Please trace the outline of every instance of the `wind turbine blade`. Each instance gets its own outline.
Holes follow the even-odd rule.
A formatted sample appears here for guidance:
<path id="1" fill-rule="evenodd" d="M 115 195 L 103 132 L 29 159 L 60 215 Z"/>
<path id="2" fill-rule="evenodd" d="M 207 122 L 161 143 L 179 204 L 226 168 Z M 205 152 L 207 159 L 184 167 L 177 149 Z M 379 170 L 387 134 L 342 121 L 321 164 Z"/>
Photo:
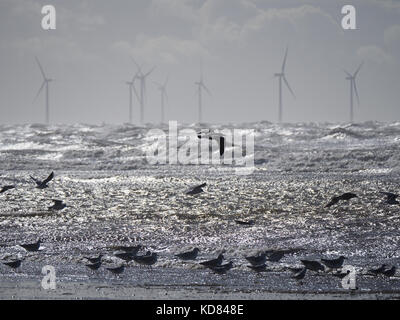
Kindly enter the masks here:
<path id="1" fill-rule="evenodd" d="M 212 96 L 212 95 L 210 91 L 204 84 L 205 83 L 201 83 L 201 85 L 207 93 L 211 96 Z"/>
<path id="2" fill-rule="evenodd" d="M 352 76 L 349 72 L 344 69 L 342 70 L 348 75 L 346 76 L 352 77 Z"/>
<path id="3" fill-rule="evenodd" d="M 35 102 L 37 98 L 43 89 L 46 83 L 46 81 L 43 81 L 43 82 L 36 95 L 33 101 L 34 102 Z"/>
<path id="4" fill-rule="evenodd" d="M 286 63 L 288 51 L 288 46 L 286 49 L 284 58 L 282 66 L 281 73 L 284 73 Z"/>
<path id="5" fill-rule="evenodd" d="M 283 79 L 287 87 L 293 96 L 295 99 L 296 97 L 287 80 L 285 76 L 283 76 Z"/>
<path id="6" fill-rule="evenodd" d="M 137 74 L 142 74 L 142 65 L 141 67 L 131 55 L 132 62 L 133 61 L 137 68 L 138 69 Z"/>
<path id="7" fill-rule="evenodd" d="M 40 69 L 42 75 L 45 80 L 46 78 L 46 77 L 43 69 L 37 57 L 35 57 L 37 63 Z"/>
<path id="8" fill-rule="evenodd" d="M 153 67 L 150 71 L 143 76 L 143 77 L 147 77 L 148 76 L 153 72 L 156 67 Z"/>
<path id="9" fill-rule="evenodd" d="M 163 93 L 165 96 L 166 97 L 166 101 L 170 100 L 168 98 L 168 96 L 166 91 L 164 88 Z"/>
<path id="10" fill-rule="evenodd" d="M 357 99 L 358 104 L 360 104 L 358 92 L 355 79 L 353 79 L 353 85 L 354 89 Z"/>
<path id="11" fill-rule="evenodd" d="M 163 86 L 165 88 L 169 80 L 169 75 L 167 75 L 166 79 Z"/>
<path id="12" fill-rule="evenodd" d="M 131 87 L 131 91 L 132 89 L 138 101 L 140 101 L 140 99 L 137 91 L 134 85 L 133 84 L 129 87 Z"/>
<path id="13" fill-rule="evenodd" d="M 361 68 L 364 63 L 365 62 L 362 62 L 354 74 L 354 77 L 356 77 Z"/>

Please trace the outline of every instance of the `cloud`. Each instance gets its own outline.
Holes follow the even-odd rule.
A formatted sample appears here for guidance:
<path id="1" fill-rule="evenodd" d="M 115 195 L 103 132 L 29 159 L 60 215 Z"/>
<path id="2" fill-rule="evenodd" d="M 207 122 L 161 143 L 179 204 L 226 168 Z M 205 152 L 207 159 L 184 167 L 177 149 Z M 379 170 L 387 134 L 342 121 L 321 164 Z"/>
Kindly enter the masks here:
<path id="1" fill-rule="evenodd" d="M 127 41 L 119 41 L 112 44 L 111 49 L 112 51 L 120 54 L 129 55 L 140 58 L 140 60 L 150 63 L 157 61 L 168 64 L 177 64 L 181 63 L 182 59 L 198 59 L 209 56 L 208 52 L 198 41 L 181 39 L 171 36 L 163 36 L 153 37 L 141 34 L 136 37 L 136 41 L 132 44 Z"/>
<path id="2" fill-rule="evenodd" d="M 369 45 L 371 46 L 364 46 L 360 47 L 357 51 L 357 55 L 363 60 L 367 60 L 378 64 L 389 63 L 393 63 L 394 59 L 382 49 L 380 47 L 373 45 Z"/>

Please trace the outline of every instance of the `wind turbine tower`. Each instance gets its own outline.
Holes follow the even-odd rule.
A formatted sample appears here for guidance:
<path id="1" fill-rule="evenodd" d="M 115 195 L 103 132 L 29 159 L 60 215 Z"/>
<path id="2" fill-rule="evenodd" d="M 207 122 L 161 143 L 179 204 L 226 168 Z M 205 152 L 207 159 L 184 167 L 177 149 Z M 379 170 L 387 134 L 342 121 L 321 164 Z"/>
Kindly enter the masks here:
<path id="1" fill-rule="evenodd" d="M 167 76 L 166 80 L 165 80 L 164 84 L 162 84 L 155 82 L 153 82 L 157 85 L 160 92 L 161 100 L 161 123 L 164 123 L 165 115 L 165 109 L 164 107 L 165 103 L 165 99 L 168 100 L 168 98 L 166 90 L 166 86 L 168 82 L 169 77 Z"/>
<path id="2" fill-rule="evenodd" d="M 203 75 L 201 71 L 201 73 L 200 80 L 194 84 L 197 86 L 198 98 L 198 122 L 201 123 L 202 121 L 202 92 L 203 88 L 211 97 L 211 93 L 210 91 L 205 85 L 203 79 Z"/>
<path id="3" fill-rule="evenodd" d="M 357 98 L 357 102 L 359 105 L 359 97 L 357 88 L 356 83 L 356 78 L 363 64 L 363 62 L 362 62 L 357 69 L 353 75 L 352 75 L 348 72 L 345 69 L 344 71 L 346 74 L 347 75 L 346 80 L 349 80 L 350 82 L 350 122 L 352 123 L 354 118 L 353 103 L 354 99 L 353 96 L 355 92 Z"/>
<path id="4" fill-rule="evenodd" d="M 282 66 L 281 71 L 280 73 L 275 73 L 274 76 L 279 78 L 279 121 L 281 124 L 282 120 L 283 107 L 282 98 L 282 81 L 284 82 L 286 86 L 289 90 L 294 98 L 296 98 L 295 97 L 294 93 L 289 84 L 286 78 L 285 73 L 285 68 L 287 57 L 288 52 L 288 48 L 286 48 L 285 54 Z"/>
<path id="5" fill-rule="evenodd" d="M 147 73 L 143 73 L 142 71 L 142 67 L 138 65 L 136 61 L 132 58 L 133 61 L 138 69 L 138 71 L 136 77 L 139 80 L 140 84 L 140 95 L 138 99 L 140 104 L 140 123 L 143 124 L 144 122 L 144 113 L 146 94 L 146 78 L 154 71 L 155 67 L 154 67 L 149 71 Z"/>
<path id="6" fill-rule="evenodd" d="M 49 83 L 52 81 L 54 81 L 54 79 L 47 78 L 42 66 L 39 61 L 37 57 L 35 57 L 37 63 L 43 78 L 43 80 L 42 84 L 37 93 L 34 100 L 35 101 L 45 86 L 45 100 L 46 106 L 45 104 L 46 110 L 46 124 L 49 124 Z"/>

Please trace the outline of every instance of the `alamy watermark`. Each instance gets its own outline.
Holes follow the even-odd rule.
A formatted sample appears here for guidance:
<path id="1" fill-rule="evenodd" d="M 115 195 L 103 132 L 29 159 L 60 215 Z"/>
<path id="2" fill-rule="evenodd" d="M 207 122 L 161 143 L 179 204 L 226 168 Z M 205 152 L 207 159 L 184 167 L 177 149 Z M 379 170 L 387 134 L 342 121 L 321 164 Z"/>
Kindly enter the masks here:
<path id="1" fill-rule="evenodd" d="M 221 166 L 220 169 L 225 170 L 234 170 L 234 173 L 240 175 L 248 175 L 254 172 L 254 129 L 225 129 L 214 132 L 197 132 L 193 129 L 187 128 L 178 131 L 178 126 L 176 121 L 169 121 L 169 125 L 168 132 L 158 129 L 152 129 L 147 132 L 146 139 L 151 143 L 146 148 L 146 158 L 149 164 L 171 164 L 194 165 L 206 165 Z"/>

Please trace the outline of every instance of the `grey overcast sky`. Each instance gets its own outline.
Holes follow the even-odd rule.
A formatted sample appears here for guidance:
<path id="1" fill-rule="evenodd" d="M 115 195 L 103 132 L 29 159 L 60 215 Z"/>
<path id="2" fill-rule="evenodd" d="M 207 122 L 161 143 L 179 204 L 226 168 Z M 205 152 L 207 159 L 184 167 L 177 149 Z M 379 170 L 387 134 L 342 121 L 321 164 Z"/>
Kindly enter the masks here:
<path id="1" fill-rule="evenodd" d="M 361 61 L 366 61 L 359 74 L 357 84 L 360 96 L 360 105 L 355 104 L 355 121 L 400 121 L 400 1 L 388 0 L 181 0 L 57 0 L 53 1 L 15 0 L 0 0 L 0 124 L 44 122 L 44 94 L 32 103 L 43 79 L 33 57 L 38 56 L 48 76 L 56 80 L 50 84 L 51 123 L 122 123 L 128 121 L 128 88 L 124 81 L 130 80 L 136 71 L 130 55 L 144 66 L 145 71 L 156 66 L 147 84 L 147 99 L 145 122 L 160 122 L 160 95 L 152 81 L 162 82 L 169 73 L 170 79 L 167 89 L 169 99 L 166 108 L 166 118 L 192 124 L 197 120 L 197 100 L 194 82 L 199 79 L 202 60 L 205 83 L 213 96 L 204 95 L 204 121 L 225 123 L 234 122 L 248 122 L 264 120 L 276 122 L 278 117 L 278 83 L 272 74 L 279 72 L 286 45 L 289 49 L 286 68 L 287 78 L 297 97 L 293 99 L 285 87 L 283 92 L 284 122 L 345 122 L 349 116 L 349 83 L 345 79 L 343 68 L 353 73 Z M 46 31 L 41 28 L 41 7 L 47 4 L 55 5 L 57 15 L 57 30 Z M 354 5 L 357 11 L 357 30 L 343 30 L 341 26 L 341 7 L 347 4 Z M 134 100 L 134 119 L 138 122 L 139 113 L 138 102 Z"/>

